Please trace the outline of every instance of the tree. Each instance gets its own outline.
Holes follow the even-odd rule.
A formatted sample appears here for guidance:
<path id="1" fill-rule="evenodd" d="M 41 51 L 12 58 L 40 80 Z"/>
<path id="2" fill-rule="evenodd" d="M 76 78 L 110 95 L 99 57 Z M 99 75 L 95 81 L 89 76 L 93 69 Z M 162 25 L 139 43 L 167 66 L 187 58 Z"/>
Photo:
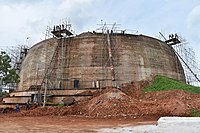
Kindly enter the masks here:
<path id="1" fill-rule="evenodd" d="M 0 54 L 0 75 L 1 85 L 4 84 L 2 85 L 6 85 L 10 83 L 19 83 L 19 77 L 14 68 L 12 68 L 11 63 L 11 59 L 8 54 L 5 53 L 7 52 L 2 51 Z"/>

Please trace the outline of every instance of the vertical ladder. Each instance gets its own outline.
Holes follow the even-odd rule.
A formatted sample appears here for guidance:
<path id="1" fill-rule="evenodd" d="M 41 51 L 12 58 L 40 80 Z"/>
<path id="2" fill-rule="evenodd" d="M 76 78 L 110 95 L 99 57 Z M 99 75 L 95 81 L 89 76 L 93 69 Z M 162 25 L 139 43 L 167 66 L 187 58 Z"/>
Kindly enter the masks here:
<path id="1" fill-rule="evenodd" d="M 113 62 L 113 58 L 112 60 L 113 56 L 112 58 L 113 54 L 112 56 L 112 50 L 110 38 L 109 30 L 107 30 L 107 48 L 108 50 L 109 62 L 111 74 L 112 86 L 114 86 L 115 76 L 115 72 Z"/>

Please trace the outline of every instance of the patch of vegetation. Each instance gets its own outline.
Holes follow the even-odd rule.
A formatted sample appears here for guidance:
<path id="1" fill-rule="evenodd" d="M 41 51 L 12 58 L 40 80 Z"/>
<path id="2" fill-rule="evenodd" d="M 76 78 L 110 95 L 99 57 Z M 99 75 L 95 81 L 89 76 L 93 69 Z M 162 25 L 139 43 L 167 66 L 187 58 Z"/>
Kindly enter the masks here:
<path id="1" fill-rule="evenodd" d="M 144 91 L 146 92 L 151 91 L 156 92 L 154 91 L 169 90 L 173 90 L 177 89 L 182 90 L 195 94 L 199 94 L 200 92 L 200 87 L 196 87 L 191 85 L 188 85 L 180 81 L 163 76 L 157 75 L 159 76 L 156 76 L 154 80 L 152 85 L 145 88 Z"/>
<path id="2" fill-rule="evenodd" d="M 62 104 L 57 104 L 57 106 L 58 106 L 62 107 L 66 105 Z"/>
<path id="3" fill-rule="evenodd" d="M 9 94 L 6 92 L 1 92 L 0 90 L 0 98 L 3 98 L 7 96 Z"/>
<path id="4" fill-rule="evenodd" d="M 196 109 L 192 109 L 190 112 L 191 116 L 194 117 L 200 117 L 200 111 L 199 111 Z"/>
<path id="5" fill-rule="evenodd" d="M 16 71 L 16 69 L 12 67 L 11 63 L 11 59 L 9 55 L 5 52 L 4 51 L 0 52 L 0 82 L 1 80 L 0 86 L 1 84 L 6 85 L 10 83 L 19 83 L 19 76 Z"/>

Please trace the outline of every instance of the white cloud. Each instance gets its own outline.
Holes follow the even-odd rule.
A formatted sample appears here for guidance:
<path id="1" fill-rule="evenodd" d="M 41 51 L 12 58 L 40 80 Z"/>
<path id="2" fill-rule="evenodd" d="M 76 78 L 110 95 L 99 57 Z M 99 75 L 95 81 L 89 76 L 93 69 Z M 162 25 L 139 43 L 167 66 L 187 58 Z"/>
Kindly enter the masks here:
<path id="1" fill-rule="evenodd" d="M 52 26 L 52 25 L 60 23 L 61 18 L 71 18 L 73 24 L 81 30 L 83 29 L 83 26 L 88 22 L 86 21 L 93 18 L 89 15 L 90 11 L 89 12 L 88 8 L 93 5 L 90 4 L 95 1 L 93 0 L 59 0 L 55 2 L 56 1 L 50 0 L 43 0 L 35 2 L 32 2 L 21 0 L 17 2 L 10 0 L 11 1 L 6 1 L 4 2 L 0 1 L 0 15 L 1 19 L 0 24 L 0 39 L 1 41 L 0 46 L 3 45 L 15 45 L 12 43 L 16 43 L 16 41 L 22 41 L 28 37 L 26 36 L 29 36 L 33 43 L 40 40 L 44 35 L 42 35 L 45 31 L 47 25 Z"/>
<path id="2" fill-rule="evenodd" d="M 200 5 L 198 5 L 194 7 L 190 12 L 187 18 L 187 28 L 190 40 L 191 41 L 190 44 L 193 45 L 193 48 L 197 56 L 197 59 L 200 60 L 200 52 L 199 54 L 200 46 Z"/>
<path id="3" fill-rule="evenodd" d="M 58 7 L 58 11 L 57 9 L 54 15 L 54 17 L 58 19 L 58 18 L 62 18 L 69 17 L 71 19 L 74 26 L 77 27 L 78 32 L 82 31 L 85 28 L 83 27 L 87 27 L 89 22 L 90 21 L 94 19 L 94 17 L 92 14 L 91 16 L 92 12 L 90 9 L 95 1 L 95 0 L 63 0 L 62 1 Z"/>
<path id="4" fill-rule="evenodd" d="M 200 5 L 199 5 L 195 7 L 194 7 L 190 13 L 189 14 L 187 20 L 187 27 L 189 32 L 194 38 L 198 38 L 200 41 L 200 36 L 199 32 L 200 26 Z"/>
<path id="5" fill-rule="evenodd" d="M 123 1 L 109 0 L 110 1 L 102 0 L 36 0 L 32 1 L 22 0 L 5 0 L 7 1 L 0 0 L 0 15 L 1 19 L 0 24 L 0 39 L 1 41 L 0 46 L 5 44 L 12 45 L 18 41 L 23 41 L 28 35 L 33 44 L 34 43 L 44 37 L 44 33 L 47 25 L 51 26 L 60 23 L 61 18 L 70 18 L 72 24 L 77 34 L 84 31 L 93 30 L 98 27 L 97 25 L 100 21 L 102 19 L 108 23 L 112 23 L 116 22 L 126 29 L 139 30 L 140 33 L 145 34 L 153 35 L 157 34 L 163 28 L 167 33 L 175 31 L 184 33 L 185 21 L 185 16 L 187 16 L 188 11 L 196 2 L 185 2 L 188 0 L 184 0 L 180 5 L 180 2 L 171 1 L 161 1 L 157 0 L 152 2 L 148 2 L 144 0 L 139 1 L 135 0 L 127 0 Z M 198 35 L 198 28 L 200 23 L 199 10 L 200 6 L 196 6 L 191 12 L 188 18 L 187 25 L 188 23 L 188 30 L 191 34 Z M 191 7 L 190 3 L 194 3 Z"/>

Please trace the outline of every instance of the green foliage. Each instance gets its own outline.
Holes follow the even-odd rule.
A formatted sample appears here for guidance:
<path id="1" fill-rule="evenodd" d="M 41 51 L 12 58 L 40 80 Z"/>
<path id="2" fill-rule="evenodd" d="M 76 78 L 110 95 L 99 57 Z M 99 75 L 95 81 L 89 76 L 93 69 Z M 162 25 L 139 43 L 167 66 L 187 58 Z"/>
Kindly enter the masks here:
<path id="1" fill-rule="evenodd" d="M 5 53 L 7 52 L 1 52 L 0 57 L 0 74 L 5 75 L 8 73 L 9 69 L 10 67 L 11 69 L 10 61 L 11 63 L 11 61 L 10 57 Z"/>
<path id="2" fill-rule="evenodd" d="M 0 98 L 6 97 L 8 94 L 7 92 L 0 92 Z"/>
<path id="3" fill-rule="evenodd" d="M 66 105 L 62 104 L 57 104 L 57 106 L 58 106 L 62 107 Z"/>
<path id="4" fill-rule="evenodd" d="M 199 111 L 196 109 L 192 109 L 190 112 L 191 116 L 194 117 L 200 117 L 200 111 Z"/>
<path id="5" fill-rule="evenodd" d="M 180 89 L 191 93 L 198 94 L 200 93 L 200 87 L 196 87 L 191 85 L 188 85 L 180 81 L 175 80 L 167 77 L 158 75 L 158 76 L 155 77 L 155 80 L 154 80 L 152 85 L 145 88 L 144 90 L 145 92 L 152 91 L 170 90 Z"/>
<path id="6" fill-rule="evenodd" d="M 11 58 L 5 53 L 7 52 L 1 52 L 0 55 L 0 78 L 3 82 L 4 85 L 5 83 L 5 85 L 9 83 L 18 83 L 19 81 L 19 76 L 17 74 L 15 69 L 11 67 Z"/>

